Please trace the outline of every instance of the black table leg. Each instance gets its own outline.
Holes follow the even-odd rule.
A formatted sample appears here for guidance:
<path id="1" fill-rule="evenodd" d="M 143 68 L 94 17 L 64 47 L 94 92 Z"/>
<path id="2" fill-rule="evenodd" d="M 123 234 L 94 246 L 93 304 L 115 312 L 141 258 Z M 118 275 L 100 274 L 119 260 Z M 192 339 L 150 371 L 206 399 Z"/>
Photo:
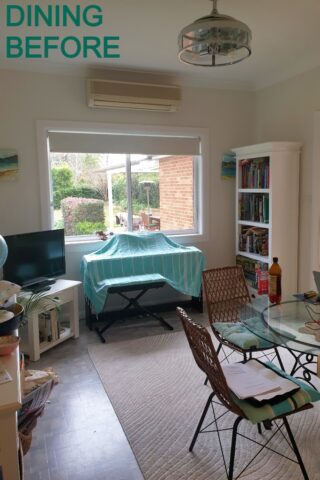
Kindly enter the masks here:
<path id="1" fill-rule="evenodd" d="M 301 353 L 297 354 L 292 349 L 287 349 L 291 354 L 294 358 L 295 362 L 290 374 L 291 375 L 306 382 L 313 388 L 317 390 L 312 381 L 312 376 L 317 376 L 316 371 L 310 369 L 309 366 L 313 365 L 317 365 L 317 356 L 309 353 Z M 302 370 L 302 376 L 296 376 L 296 373 Z"/>

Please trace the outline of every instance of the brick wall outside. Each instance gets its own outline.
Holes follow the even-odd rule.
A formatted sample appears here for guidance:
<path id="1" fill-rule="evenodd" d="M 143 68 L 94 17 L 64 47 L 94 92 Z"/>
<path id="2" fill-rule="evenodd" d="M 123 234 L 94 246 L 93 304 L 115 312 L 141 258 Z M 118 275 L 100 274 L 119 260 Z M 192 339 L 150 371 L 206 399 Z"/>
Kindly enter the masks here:
<path id="1" fill-rule="evenodd" d="M 161 230 L 174 230 L 189 229 L 193 228 L 193 157 L 187 156 L 171 156 L 159 160 L 160 203 L 160 208 Z"/>

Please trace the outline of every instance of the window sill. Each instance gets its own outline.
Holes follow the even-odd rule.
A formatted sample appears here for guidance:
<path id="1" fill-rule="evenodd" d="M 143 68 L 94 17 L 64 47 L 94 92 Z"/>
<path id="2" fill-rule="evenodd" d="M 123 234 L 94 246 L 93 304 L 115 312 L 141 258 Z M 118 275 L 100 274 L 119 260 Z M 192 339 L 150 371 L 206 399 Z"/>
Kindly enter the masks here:
<path id="1" fill-rule="evenodd" d="M 78 240 L 74 238 L 66 241 L 66 249 L 74 251 L 89 250 L 93 252 L 102 247 L 103 241 L 92 237 L 88 237 L 85 239 L 80 239 Z M 183 245 L 195 245 L 199 243 L 206 241 L 205 235 L 196 233 L 184 234 L 167 235 L 171 240 Z"/>

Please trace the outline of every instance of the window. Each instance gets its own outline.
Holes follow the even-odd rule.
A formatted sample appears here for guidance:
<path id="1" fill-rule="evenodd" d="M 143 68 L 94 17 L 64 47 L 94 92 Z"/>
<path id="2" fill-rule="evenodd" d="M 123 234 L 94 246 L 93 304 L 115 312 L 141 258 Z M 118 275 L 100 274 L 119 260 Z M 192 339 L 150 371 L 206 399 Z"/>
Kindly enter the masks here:
<path id="1" fill-rule="evenodd" d="M 65 228 L 67 241 L 77 241 L 97 239 L 96 232 L 145 231 L 161 231 L 170 235 L 197 235 L 202 233 L 202 219 L 203 191 L 201 187 L 202 175 L 202 158 L 200 154 L 200 138 L 196 135 L 181 134 L 177 135 L 164 135 L 162 131 L 157 134 L 120 133 L 95 131 L 87 132 L 51 129 L 47 127 L 48 181 L 48 205 L 50 205 L 49 228 Z"/>

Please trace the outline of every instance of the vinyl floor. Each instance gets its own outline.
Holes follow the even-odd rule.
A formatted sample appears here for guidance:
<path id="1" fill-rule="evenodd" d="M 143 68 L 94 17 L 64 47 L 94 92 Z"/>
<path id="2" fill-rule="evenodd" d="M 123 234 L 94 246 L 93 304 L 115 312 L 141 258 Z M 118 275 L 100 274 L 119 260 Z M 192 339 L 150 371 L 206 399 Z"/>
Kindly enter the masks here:
<path id="1" fill-rule="evenodd" d="M 44 353 L 39 361 L 27 363 L 27 368 L 37 369 L 53 367 L 61 381 L 54 389 L 44 413 L 33 432 L 32 446 L 24 459 L 24 480 L 144 480 L 141 472 L 124 433 L 87 351 L 87 344 L 92 343 L 100 343 L 97 333 L 89 331 L 82 321 L 79 339 L 70 339 Z M 119 321 L 108 330 L 106 348 L 108 348 L 108 342 L 120 341 L 150 335 L 162 334 L 166 331 L 155 320 L 142 318 L 132 318 Z M 162 315 L 176 330 L 180 330 L 181 326 L 174 312 Z M 199 318 L 203 319 L 203 315 L 195 314 Z"/>

